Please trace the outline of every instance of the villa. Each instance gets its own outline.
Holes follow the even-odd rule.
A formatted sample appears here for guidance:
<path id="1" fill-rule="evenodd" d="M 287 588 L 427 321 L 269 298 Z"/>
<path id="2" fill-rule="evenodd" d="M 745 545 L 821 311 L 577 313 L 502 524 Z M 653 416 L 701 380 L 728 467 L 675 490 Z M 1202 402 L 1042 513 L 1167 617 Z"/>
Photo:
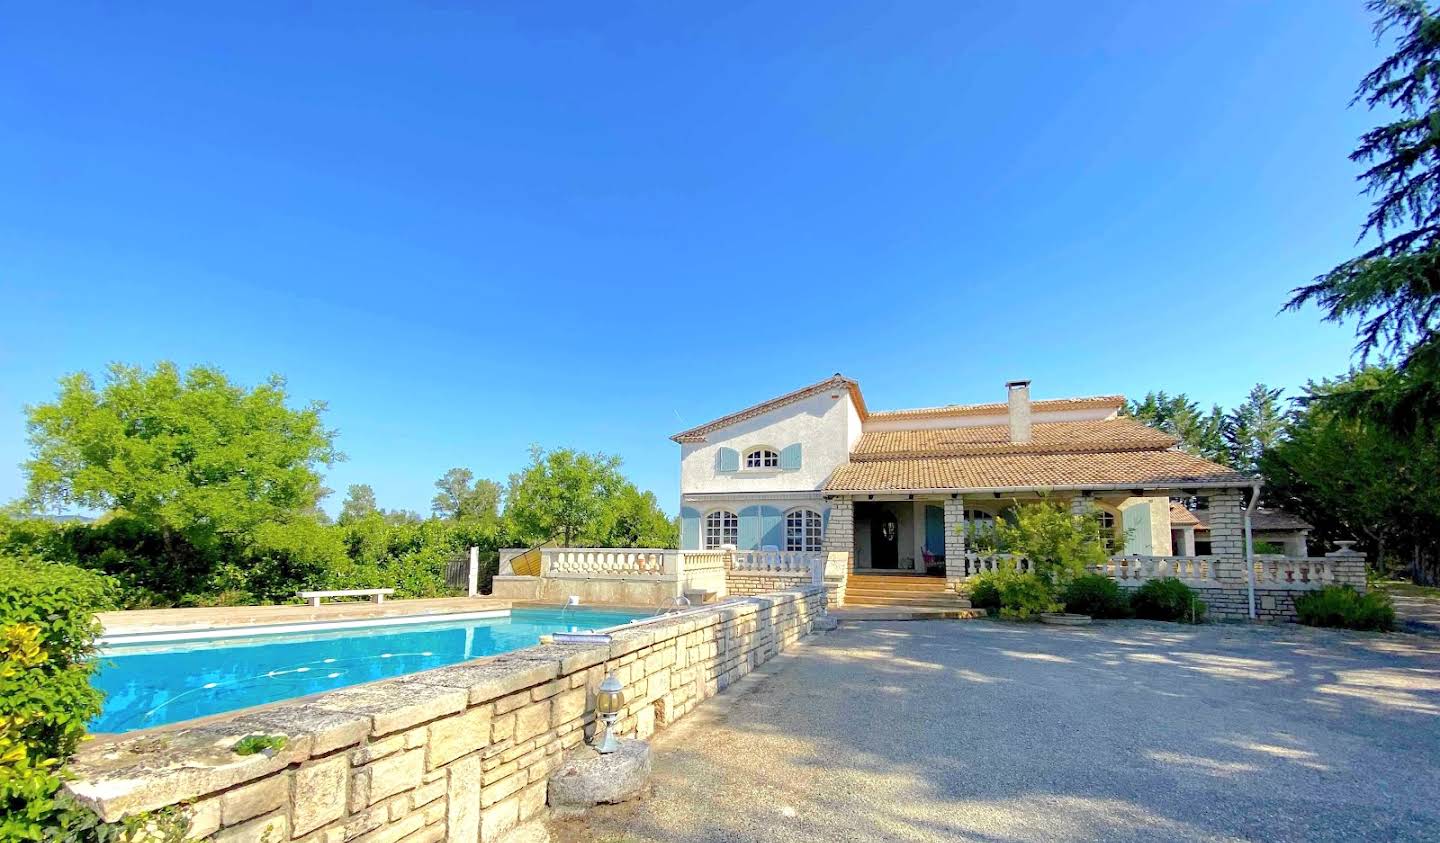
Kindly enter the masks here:
<path id="1" fill-rule="evenodd" d="M 782 554 L 849 553 L 851 574 L 934 575 L 955 583 L 975 573 L 976 555 L 966 553 L 966 534 L 989 528 L 1006 507 L 1042 497 L 1064 503 L 1075 511 L 1094 510 L 1113 533 L 1117 555 L 1155 558 L 1194 553 L 1198 528 L 1207 553 L 1242 555 L 1242 507 L 1256 481 L 1229 468 L 1178 450 L 1177 439 L 1120 414 L 1125 400 L 1117 395 L 1032 401 L 1029 381 L 1010 382 L 1005 402 L 881 411 L 868 409 L 857 381 L 837 375 L 672 436 L 681 446 L 681 550 L 734 549 Z M 1181 497 L 1198 502 L 1201 518 L 1170 501 Z M 851 603 L 863 595 L 852 576 Z"/>

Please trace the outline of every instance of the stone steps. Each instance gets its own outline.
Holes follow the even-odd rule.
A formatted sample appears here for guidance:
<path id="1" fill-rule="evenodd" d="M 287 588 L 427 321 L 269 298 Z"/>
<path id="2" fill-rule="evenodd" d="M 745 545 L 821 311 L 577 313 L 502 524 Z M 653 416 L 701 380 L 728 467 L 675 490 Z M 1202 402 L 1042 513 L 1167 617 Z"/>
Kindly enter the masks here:
<path id="1" fill-rule="evenodd" d="M 847 581 L 845 605 L 945 610 L 967 610 L 971 608 L 969 600 L 948 590 L 946 580 L 938 577 L 894 575 L 866 575 L 851 575 Z"/>

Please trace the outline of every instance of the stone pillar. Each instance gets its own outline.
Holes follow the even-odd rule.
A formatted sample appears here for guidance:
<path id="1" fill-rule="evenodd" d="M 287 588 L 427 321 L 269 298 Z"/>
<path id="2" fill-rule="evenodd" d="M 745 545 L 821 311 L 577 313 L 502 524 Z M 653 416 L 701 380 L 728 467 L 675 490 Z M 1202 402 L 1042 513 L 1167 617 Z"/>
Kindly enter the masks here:
<path id="1" fill-rule="evenodd" d="M 913 566 L 914 570 L 920 573 L 924 573 L 926 569 L 924 561 L 925 542 L 926 538 L 925 507 L 925 502 L 917 499 L 912 502 L 912 528 Z"/>
<path id="2" fill-rule="evenodd" d="M 1366 592 L 1366 555 L 1353 549 L 1354 541 L 1337 541 L 1338 550 L 1326 554 L 1326 558 L 1330 563 L 1332 576 L 1337 583 L 1350 585 L 1360 592 Z"/>
<path id="3" fill-rule="evenodd" d="M 826 553 L 845 552 L 848 557 L 847 571 L 854 572 L 854 514 L 853 499 L 838 497 L 829 501 L 829 514 L 822 542 L 822 548 Z"/>
<path id="4" fill-rule="evenodd" d="M 1086 514 L 1092 510 L 1093 506 L 1092 499 L 1076 493 L 1070 500 L 1069 505 L 1070 511 L 1073 516 L 1081 516 Z"/>
<path id="5" fill-rule="evenodd" d="M 957 590 L 965 578 L 965 558 L 966 545 L 963 497 L 955 496 L 944 501 L 944 525 L 947 587 L 952 590 Z"/>
<path id="6" fill-rule="evenodd" d="M 1207 496 L 1210 520 L 1211 555 L 1217 557 L 1216 570 L 1219 579 L 1246 583 L 1244 533 L 1243 490 L 1235 487 L 1212 492 Z"/>

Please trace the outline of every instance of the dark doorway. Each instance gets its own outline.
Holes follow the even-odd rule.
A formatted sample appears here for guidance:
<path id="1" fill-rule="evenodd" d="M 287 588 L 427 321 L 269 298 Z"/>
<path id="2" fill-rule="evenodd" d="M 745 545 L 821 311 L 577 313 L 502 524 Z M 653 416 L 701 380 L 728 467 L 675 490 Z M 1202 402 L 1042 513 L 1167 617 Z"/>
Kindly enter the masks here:
<path id="1" fill-rule="evenodd" d="M 870 547 L 872 568 L 898 569 L 898 523 L 894 513 L 882 508 L 873 513 L 871 520 L 871 540 Z"/>

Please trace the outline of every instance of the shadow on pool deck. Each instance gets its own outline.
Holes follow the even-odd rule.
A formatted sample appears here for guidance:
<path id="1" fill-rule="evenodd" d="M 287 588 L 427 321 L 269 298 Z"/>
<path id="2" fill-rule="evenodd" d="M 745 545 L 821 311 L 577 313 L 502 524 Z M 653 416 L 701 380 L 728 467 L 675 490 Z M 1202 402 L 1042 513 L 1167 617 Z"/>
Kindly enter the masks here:
<path id="1" fill-rule="evenodd" d="M 768 665 L 764 677 L 735 687 L 656 739 L 656 796 L 646 802 L 594 811 L 587 819 L 554 824 L 559 839 L 721 840 L 1270 840 L 1436 839 L 1440 816 L 1440 641 L 1421 637 L 1350 634 L 1291 627 L 1179 626 L 1130 622 L 1073 630 L 982 621 L 850 624 Z"/>

